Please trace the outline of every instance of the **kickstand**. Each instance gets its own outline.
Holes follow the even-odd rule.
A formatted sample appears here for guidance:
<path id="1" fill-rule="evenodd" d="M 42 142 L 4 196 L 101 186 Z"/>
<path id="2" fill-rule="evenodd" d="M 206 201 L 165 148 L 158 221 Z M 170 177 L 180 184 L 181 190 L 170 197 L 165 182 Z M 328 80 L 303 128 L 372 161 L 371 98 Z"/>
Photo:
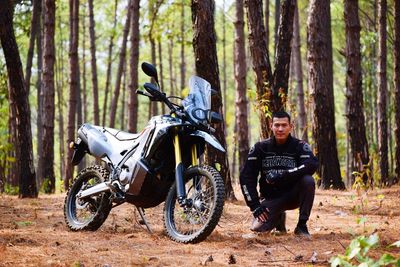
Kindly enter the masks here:
<path id="1" fill-rule="evenodd" d="M 140 215 L 142 220 L 146 227 L 148 231 L 148 232 L 152 234 L 153 233 L 145 217 L 145 213 L 143 208 L 140 207 L 136 207 Z"/>

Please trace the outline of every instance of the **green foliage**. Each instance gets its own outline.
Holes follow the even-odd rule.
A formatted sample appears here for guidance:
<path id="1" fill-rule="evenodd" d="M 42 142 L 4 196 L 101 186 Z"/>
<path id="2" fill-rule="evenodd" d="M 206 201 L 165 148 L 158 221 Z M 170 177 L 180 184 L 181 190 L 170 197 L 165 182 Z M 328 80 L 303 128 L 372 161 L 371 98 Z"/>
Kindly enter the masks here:
<path id="1" fill-rule="evenodd" d="M 13 186 L 9 184 L 6 183 L 4 187 L 4 191 L 6 194 L 13 195 L 18 195 L 19 193 L 19 187 L 17 186 Z"/>
<path id="2" fill-rule="evenodd" d="M 339 255 L 331 258 L 330 261 L 332 267 L 341 266 L 348 267 L 357 265 L 353 264 L 360 264 L 357 266 L 362 267 L 373 266 L 373 267 L 384 266 L 400 266 L 400 258 L 397 259 L 391 255 L 386 253 L 384 254 L 378 259 L 371 258 L 367 255 L 370 250 L 375 249 L 379 247 L 379 238 L 377 234 L 373 234 L 368 237 L 363 236 L 359 236 L 352 240 L 348 247 L 347 247 L 344 255 Z M 400 241 L 398 241 L 390 246 L 400 246 Z"/>
<path id="3" fill-rule="evenodd" d="M 34 224 L 33 222 L 29 221 L 17 221 L 19 222 L 14 222 L 14 225 L 19 228 L 26 227 Z"/>

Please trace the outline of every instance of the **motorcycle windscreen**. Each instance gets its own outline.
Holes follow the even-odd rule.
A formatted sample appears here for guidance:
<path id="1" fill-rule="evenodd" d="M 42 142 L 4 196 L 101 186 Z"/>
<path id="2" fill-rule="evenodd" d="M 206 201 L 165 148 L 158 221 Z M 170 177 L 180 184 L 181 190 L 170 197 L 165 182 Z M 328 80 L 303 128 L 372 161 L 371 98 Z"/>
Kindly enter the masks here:
<path id="1" fill-rule="evenodd" d="M 203 120 L 198 119 L 204 117 L 204 111 L 207 111 L 211 109 L 211 86 L 209 82 L 197 76 L 192 76 L 189 81 L 189 86 L 190 90 L 189 94 L 182 102 L 184 108 L 187 112 L 193 121 L 200 124 Z M 193 116 L 193 111 L 197 115 Z M 203 119 L 206 120 L 206 118 Z"/>

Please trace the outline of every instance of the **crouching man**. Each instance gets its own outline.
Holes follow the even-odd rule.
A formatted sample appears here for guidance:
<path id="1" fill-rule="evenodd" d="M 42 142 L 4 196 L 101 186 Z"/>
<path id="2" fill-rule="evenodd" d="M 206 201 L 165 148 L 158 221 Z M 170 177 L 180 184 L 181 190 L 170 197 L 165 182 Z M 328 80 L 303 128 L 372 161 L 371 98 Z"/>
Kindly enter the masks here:
<path id="1" fill-rule="evenodd" d="M 309 145 L 305 142 L 292 137 L 290 133 L 293 127 L 289 114 L 283 111 L 273 113 L 271 128 L 273 133 L 273 137 L 255 144 L 253 148 L 249 151 L 248 158 L 240 174 L 240 181 L 241 187 L 246 203 L 253 213 L 254 219 L 251 230 L 258 232 L 268 232 L 274 229 L 282 232 L 286 232 L 285 221 L 285 211 L 288 210 L 299 208 L 299 217 L 297 226 L 294 232 L 295 234 L 311 238 L 306 224 L 309 218 L 313 204 L 315 192 L 315 183 L 312 175 L 316 170 L 318 166 L 318 160 L 313 154 Z M 257 186 L 257 181 L 260 173 L 259 185 L 260 193 L 258 195 Z"/>

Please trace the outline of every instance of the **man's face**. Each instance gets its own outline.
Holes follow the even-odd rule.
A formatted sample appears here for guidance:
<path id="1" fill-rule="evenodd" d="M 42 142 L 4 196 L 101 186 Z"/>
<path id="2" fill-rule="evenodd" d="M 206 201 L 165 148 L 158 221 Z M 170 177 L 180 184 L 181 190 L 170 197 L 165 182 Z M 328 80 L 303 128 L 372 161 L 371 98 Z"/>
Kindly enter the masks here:
<path id="1" fill-rule="evenodd" d="M 289 123 L 289 119 L 286 117 L 282 118 L 278 118 L 274 117 L 272 123 L 271 128 L 275 137 L 275 139 L 278 144 L 282 144 L 285 143 L 292 129 L 292 125 Z"/>

